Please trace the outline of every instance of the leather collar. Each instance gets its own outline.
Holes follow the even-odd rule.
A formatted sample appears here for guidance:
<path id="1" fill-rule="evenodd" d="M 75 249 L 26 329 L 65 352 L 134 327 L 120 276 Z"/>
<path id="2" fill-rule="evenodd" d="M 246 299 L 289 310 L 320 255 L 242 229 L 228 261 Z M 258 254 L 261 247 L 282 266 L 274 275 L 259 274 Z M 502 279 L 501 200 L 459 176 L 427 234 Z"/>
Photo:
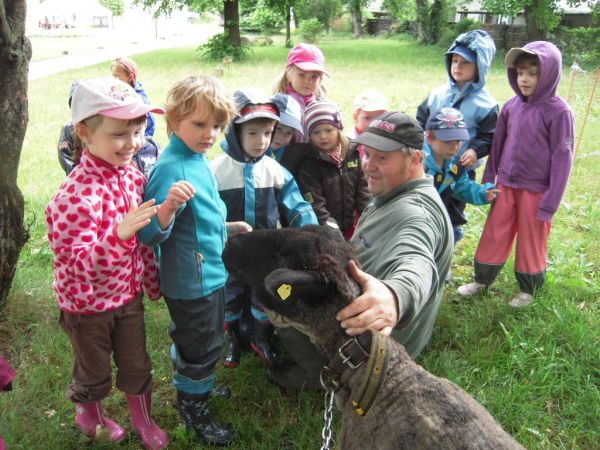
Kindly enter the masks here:
<path id="1" fill-rule="evenodd" d="M 389 338 L 378 332 L 370 331 L 348 340 L 339 348 L 337 353 L 321 371 L 321 383 L 326 390 L 339 391 L 342 373 L 347 369 L 355 370 L 366 363 L 366 367 L 362 377 L 359 389 L 353 393 L 352 405 L 360 416 L 365 416 L 376 400 L 384 381 L 389 358 Z"/>

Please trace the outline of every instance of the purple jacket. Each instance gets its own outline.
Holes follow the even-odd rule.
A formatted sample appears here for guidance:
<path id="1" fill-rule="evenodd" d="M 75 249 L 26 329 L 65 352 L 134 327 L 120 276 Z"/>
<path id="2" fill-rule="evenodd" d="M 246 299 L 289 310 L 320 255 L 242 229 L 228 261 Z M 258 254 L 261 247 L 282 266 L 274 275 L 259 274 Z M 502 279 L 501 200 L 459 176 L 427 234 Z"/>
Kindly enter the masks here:
<path id="1" fill-rule="evenodd" d="M 536 216 L 537 220 L 550 222 L 559 205 L 568 181 L 573 160 L 574 128 L 574 116 L 568 104 L 556 93 L 562 71 L 562 58 L 560 52 L 553 44 L 543 41 L 537 41 L 526 44 L 523 48 L 534 52 L 540 60 L 540 73 L 537 87 L 529 99 L 522 95 L 517 84 L 517 73 L 515 68 L 507 68 L 509 83 L 516 94 L 503 107 L 498 120 L 491 150 L 482 181 L 496 183 L 533 192 L 543 193 Z"/>

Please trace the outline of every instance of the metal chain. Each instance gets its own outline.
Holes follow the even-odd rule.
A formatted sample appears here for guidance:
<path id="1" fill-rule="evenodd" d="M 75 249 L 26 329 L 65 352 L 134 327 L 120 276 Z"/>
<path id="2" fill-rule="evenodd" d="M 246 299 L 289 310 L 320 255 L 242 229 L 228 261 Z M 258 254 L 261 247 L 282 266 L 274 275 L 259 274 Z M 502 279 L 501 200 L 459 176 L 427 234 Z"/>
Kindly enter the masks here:
<path id="1" fill-rule="evenodd" d="M 328 388 L 330 389 L 326 389 L 325 396 L 325 408 L 323 417 L 324 419 L 324 426 L 322 432 L 322 436 L 323 442 L 321 450 L 329 450 L 332 439 L 332 434 L 331 425 L 333 414 L 333 407 L 335 392 L 333 388 Z"/>

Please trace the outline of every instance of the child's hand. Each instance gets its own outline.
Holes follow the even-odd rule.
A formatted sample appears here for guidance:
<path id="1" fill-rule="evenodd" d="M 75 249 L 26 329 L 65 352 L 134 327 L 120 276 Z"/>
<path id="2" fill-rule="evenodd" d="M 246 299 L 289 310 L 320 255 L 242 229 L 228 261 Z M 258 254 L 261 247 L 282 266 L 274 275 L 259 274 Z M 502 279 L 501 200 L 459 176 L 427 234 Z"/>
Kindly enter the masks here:
<path id="1" fill-rule="evenodd" d="M 195 194 L 195 188 L 187 181 L 182 180 L 173 184 L 169 191 L 166 199 L 161 206 L 161 208 L 166 208 L 169 214 L 174 214 L 181 206 L 189 201 Z"/>
<path id="2" fill-rule="evenodd" d="M 141 204 L 138 208 L 136 201 L 132 200 L 129 212 L 125 216 L 122 222 L 117 226 L 117 236 L 123 241 L 127 241 L 137 233 L 141 229 L 150 223 L 151 217 L 157 213 L 157 207 L 154 206 L 155 200 L 151 199 Z"/>
<path id="3" fill-rule="evenodd" d="M 461 165 L 465 167 L 469 167 L 475 164 L 478 158 L 476 152 L 472 149 L 467 149 L 460 158 L 459 161 Z"/>
<path id="4" fill-rule="evenodd" d="M 492 203 L 498 196 L 501 191 L 497 189 L 488 189 L 486 192 L 486 198 L 488 202 L 488 203 Z"/>
<path id="5" fill-rule="evenodd" d="M 242 221 L 238 221 L 234 222 L 227 222 L 226 225 L 227 232 L 228 236 L 231 236 L 242 233 L 250 232 L 252 231 L 252 227 L 247 223 Z"/>

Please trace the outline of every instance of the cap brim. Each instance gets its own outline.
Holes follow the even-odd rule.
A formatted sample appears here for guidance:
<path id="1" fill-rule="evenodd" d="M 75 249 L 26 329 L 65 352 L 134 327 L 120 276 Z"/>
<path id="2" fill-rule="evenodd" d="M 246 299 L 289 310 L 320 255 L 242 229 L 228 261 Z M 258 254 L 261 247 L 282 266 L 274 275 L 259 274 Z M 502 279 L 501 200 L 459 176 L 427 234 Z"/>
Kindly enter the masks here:
<path id="1" fill-rule="evenodd" d="M 234 120 L 234 123 L 239 124 L 244 123 L 251 120 L 259 118 L 265 118 L 272 119 L 279 122 L 280 118 L 278 115 L 264 111 L 255 111 L 257 112 L 250 113 L 240 117 Z"/>
<path id="2" fill-rule="evenodd" d="M 514 68 L 515 66 L 514 64 L 516 60 L 520 55 L 525 54 L 536 56 L 536 53 L 532 51 L 522 48 L 513 48 L 509 50 L 509 51 L 506 55 L 505 59 L 505 63 L 508 68 Z"/>
<path id="3" fill-rule="evenodd" d="M 294 117 L 285 113 L 282 113 L 280 117 L 280 122 L 281 124 L 292 128 L 299 132 L 300 132 L 303 136 L 304 132 L 302 125 L 300 121 Z"/>
<path id="4" fill-rule="evenodd" d="M 123 120 L 131 120 L 145 115 L 150 112 L 158 114 L 164 114 L 165 112 L 163 108 L 145 104 L 134 103 L 128 105 L 101 111 L 97 114 L 107 117 Z"/>
<path id="5" fill-rule="evenodd" d="M 436 139 L 443 141 L 466 141 L 470 139 L 469 133 L 467 129 L 463 128 L 454 128 L 452 129 L 436 129 L 430 130 L 435 132 Z"/>
<path id="6" fill-rule="evenodd" d="M 330 75 L 323 67 L 316 63 L 310 62 L 297 62 L 292 64 L 296 66 L 302 70 L 307 71 L 314 71 L 322 73 L 329 77 L 330 77 Z"/>
<path id="7" fill-rule="evenodd" d="M 399 141 L 391 139 L 366 131 L 357 138 L 352 141 L 375 149 L 380 151 L 387 152 L 399 150 L 407 146 Z"/>
<path id="8" fill-rule="evenodd" d="M 457 54 L 459 55 L 469 62 L 476 62 L 476 58 L 477 57 L 472 54 L 467 52 L 460 48 L 456 48 L 446 54 Z"/>

